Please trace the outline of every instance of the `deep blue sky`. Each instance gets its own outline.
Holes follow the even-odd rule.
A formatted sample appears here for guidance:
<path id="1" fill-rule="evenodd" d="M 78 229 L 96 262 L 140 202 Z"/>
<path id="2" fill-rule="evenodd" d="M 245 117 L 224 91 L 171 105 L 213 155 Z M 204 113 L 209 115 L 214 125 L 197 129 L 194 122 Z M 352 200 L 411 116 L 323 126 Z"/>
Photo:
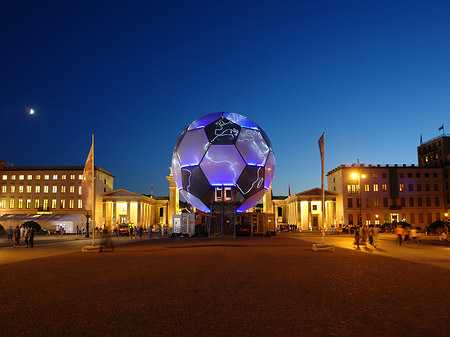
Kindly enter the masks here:
<path id="1" fill-rule="evenodd" d="M 0 87 L 1 145 L 0 157 L 18 166 L 57 165 L 84 165 L 91 141 L 91 132 L 95 133 L 95 163 L 115 174 L 115 187 L 148 194 L 153 183 L 155 195 L 168 195 L 167 175 L 171 164 L 171 154 L 177 137 L 188 124 L 204 114 L 221 111 L 238 112 L 258 123 L 271 138 L 276 156 L 274 195 L 286 194 L 290 183 L 292 194 L 320 186 L 320 158 L 317 140 L 325 132 L 326 170 L 358 161 L 368 164 L 417 164 L 416 150 L 422 133 L 424 141 L 439 135 L 438 129 L 443 122 L 450 129 L 450 1 L 122 1 L 10 1 L 0 3 Z M 36 109 L 36 115 L 27 115 L 27 108 Z"/>

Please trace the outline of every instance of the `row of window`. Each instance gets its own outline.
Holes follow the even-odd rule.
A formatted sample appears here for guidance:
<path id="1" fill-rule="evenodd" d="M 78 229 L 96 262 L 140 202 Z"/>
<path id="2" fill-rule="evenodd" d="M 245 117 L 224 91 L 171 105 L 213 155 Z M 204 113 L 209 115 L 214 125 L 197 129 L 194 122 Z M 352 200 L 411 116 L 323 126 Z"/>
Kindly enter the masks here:
<path id="1" fill-rule="evenodd" d="M 358 194 L 360 189 L 358 184 L 347 184 L 347 190 L 348 194 Z M 372 191 L 374 192 L 378 192 L 379 190 L 379 184 L 373 184 Z M 401 192 L 405 191 L 405 184 L 401 183 L 399 185 L 399 191 Z M 416 184 L 416 191 L 421 193 L 422 189 L 422 184 Z M 364 191 L 366 192 L 370 192 L 370 185 L 365 183 L 364 187 Z M 414 190 L 414 184 L 408 184 L 408 191 L 413 192 Z M 434 185 L 433 183 L 433 191 L 439 191 L 439 184 L 435 183 Z M 381 184 L 381 191 L 387 191 L 387 184 Z M 431 184 L 425 184 L 425 191 L 431 191 Z"/>
<path id="2" fill-rule="evenodd" d="M 34 203 L 32 199 L 27 199 L 17 198 L 19 199 L 9 198 L 9 209 L 15 209 L 17 205 L 17 209 L 32 209 L 30 208 L 39 209 L 41 208 L 48 211 L 49 207 L 50 202 L 50 208 L 55 209 L 57 208 L 58 203 L 57 199 L 42 199 L 42 205 L 40 199 L 34 199 Z M 68 199 L 68 209 L 74 209 L 76 204 L 78 209 L 80 209 L 83 207 L 81 198 L 77 200 L 73 199 Z M 67 205 L 65 199 L 59 199 L 59 209 L 65 209 Z M 4 199 L 0 199 L 0 209 L 6 209 L 7 203 L 6 199 L 2 198 Z"/>
<path id="3" fill-rule="evenodd" d="M 18 193 L 24 193 L 25 190 L 26 192 L 27 193 L 32 193 L 33 189 L 33 185 L 22 186 L 24 185 L 19 185 L 17 189 Z M 43 193 L 49 193 L 50 189 L 49 191 L 50 186 L 48 185 L 44 185 L 42 189 Z M 51 185 L 51 193 L 58 193 L 58 187 L 57 185 L 53 185 L 52 187 Z M 41 193 L 41 187 L 40 185 L 36 185 L 35 187 L 34 185 L 34 192 L 37 193 Z M 1 188 L 1 192 L 6 194 L 8 190 L 7 185 L 2 185 Z M 16 186 L 11 184 L 10 189 L 10 193 L 16 193 Z M 60 188 L 60 193 L 66 193 L 66 185 L 61 185 Z M 75 193 L 75 185 L 70 185 L 69 188 L 69 193 Z M 78 187 L 78 194 L 81 195 L 82 193 L 82 188 L 80 184 Z"/>
<path id="4" fill-rule="evenodd" d="M 27 180 L 33 180 L 33 175 L 31 174 L 24 175 L 24 174 L 19 175 L 13 174 L 9 178 L 14 181 L 17 179 L 22 181 L 25 180 L 25 176 Z M 50 177 L 52 177 L 52 180 L 58 180 L 58 174 L 48 175 L 49 174 L 45 175 L 35 174 L 37 175 L 34 175 L 35 180 L 41 180 L 41 176 L 44 180 L 50 180 Z M 73 174 L 69 175 L 64 174 L 60 176 L 62 181 L 63 180 L 67 180 L 68 176 L 71 180 L 75 180 L 77 175 Z M 8 180 L 8 175 L 3 173 L 2 177 L 2 181 L 3 179 L 4 181 Z M 83 179 L 83 175 L 81 174 L 82 175 L 78 175 L 78 179 L 81 180 Z"/>
<path id="5" fill-rule="evenodd" d="M 433 222 L 433 213 L 418 213 L 416 218 L 416 213 L 409 213 L 409 219 L 407 219 L 407 213 L 401 213 L 400 219 L 397 221 L 403 221 L 408 220 L 408 222 L 413 224 L 416 223 L 424 223 L 424 215 L 426 214 L 427 222 L 429 224 Z M 356 223 L 358 218 L 359 218 L 359 214 L 348 214 L 348 224 L 352 224 Z M 384 213 L 384 219 L 383 223 L 391 223 L 392 221 L 390 213 Z M 372 221 L 371 214 L 365 214 L 365 224 L 368 225 L 373 224 Z M 435 213 L 435 221 L 441 220 L 441 213 Z M 374 220 L 374 224 L 377 225 L 381 224 L 379 219 L 377 218 Z"/>
<path id="6" fill-rule="evenodd" d="M 374 207 L 380 207 L 380 199 L 382 200 L 383 206 L 381 206 L 385 208 L 389 207 L 389 198 L 365 198 L 365 207 L 369 208 L 373 206 Z M 422 197 L 417 197 L 417 207 L 423 207 L 425 202 L 425 207 L 432 207 L 432 197 L 424 197 L 424 201 Z M 397 206 L 406 207 L 406 202 L 407 198 L 400 198 L 400 205 L 395 204 L 396 199 L 392 199 L 393 202 L 391 206 Z M 409 203 L 409 207 L 416 207 L 416 202 L 415 204 L 416 197 L 409 197 L 408 199 Z M 347 198 L 347 207 L 350 208 L 354 207 L 353 198 Z M 434 201 L 434 207 L 440 207 L 440 198 L 435 196 Z M 356 202 L 355 207 L 361 207 L 361 198 L 356 198 Z"/>
<path id="7" fill-rule="evenodd" d="M 408 172 L 406 175 L 407 178 L 413 178 L 413 174 L 412 172 Z M 405 173 L 403 172 L 401 172 L 398 174 L 399 178 L 405 178 Z M 422 175 L 421 172 L 416 172 L 415 177 L 417 178 L 421 178 Z M 372 173 L 372 177 L 376 179 L 377 178 L 379 177 L 379 174 L 377 173 Z M 438 178 L 438 172 L 433 172 L 432 175 L 433 178 Z M 429 178 L 430 177 L 430 173 L 429 172 L 425 172 L 424 175 L 425 178 Z M 381 173 L 381 178 L 387 178 L 387 173 Z"/>

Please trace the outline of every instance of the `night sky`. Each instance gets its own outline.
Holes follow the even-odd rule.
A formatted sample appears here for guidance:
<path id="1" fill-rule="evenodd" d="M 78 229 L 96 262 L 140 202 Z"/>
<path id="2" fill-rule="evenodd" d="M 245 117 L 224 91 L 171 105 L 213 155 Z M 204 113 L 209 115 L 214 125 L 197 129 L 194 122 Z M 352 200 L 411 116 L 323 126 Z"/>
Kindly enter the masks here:
<path id="1" fill-rule="evenodd" d="M 0 3 L 0 72 L 1 158 L 17 166 L 84 165 L 91 143 L 91 134 L 95 132 L 95 164 L 115 174 L 115 187 L 148 194 L 153 183 L 155 195 L 168 195 L 168 176 L 173 148 L 179 135 L 188 124 L 202 115 L 223 111 L 240 113 L 257 123 L 266 131 L 274 146 L 276 164 L 273 190 L 275 195 L 287 195 L 289 184 L 294 194 L 320 185 L 320 156 L 317 141 L 325 131 L 325 170 L 329 171 L 341 164 L 349 165 L 358 161 L 367 164 L 417 164 L 416 150 L 422 133 L 424 142 L 443 133 L 437 129 L 443 124 L 450 130 L 450 2 L 446 1 L 78 1 L 34 1 L 8 0 Z M 33 115 L 26 114 L 31 107 L 37 112 Z"/>

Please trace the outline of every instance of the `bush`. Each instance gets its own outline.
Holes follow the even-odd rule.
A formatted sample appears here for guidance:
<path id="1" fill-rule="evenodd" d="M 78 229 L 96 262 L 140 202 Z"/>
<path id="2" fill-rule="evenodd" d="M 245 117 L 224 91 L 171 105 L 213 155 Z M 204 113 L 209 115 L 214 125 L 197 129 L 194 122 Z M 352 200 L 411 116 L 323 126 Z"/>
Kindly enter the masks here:
<path id="1" fill-rule="evenodd" d="M 41 226 L 37 223 L 33 221 L 28 221 L 22 224 L 23 227 L 29 226 L 27 227 L 31 227 L 33 228 L 35 232 L 37 232 L 41 231 Z"/>

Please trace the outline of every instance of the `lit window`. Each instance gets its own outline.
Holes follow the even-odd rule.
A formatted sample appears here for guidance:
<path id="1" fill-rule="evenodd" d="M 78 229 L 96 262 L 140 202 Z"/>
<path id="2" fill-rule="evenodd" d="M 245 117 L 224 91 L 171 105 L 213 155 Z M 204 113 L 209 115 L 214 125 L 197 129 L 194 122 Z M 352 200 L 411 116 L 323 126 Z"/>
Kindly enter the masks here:
<path id="1" fill-rule="evenodd" d="M 32 175 L 27 175 L 27 180 L 32 180 Z"/>
<path id="2" fill-rule="evenodd" d="M 71 199 L 69 201 L 69 209 L 73 209 L 74 207 L 74 201 L 75 200 Z"/>
<path id="3" fill-rule="evenodd" d="M 78 201 L 78 208 L 81 209 L 82 207 L 82 201 L 80 198 Z"/>
<path id="4" fill-rule="evenodd" d="M 51 206 L 52 209 L 56 209 L 57 201 L 57 199 L 52 199 Z"/>
<path id="5" fill-rule="evenodd" d="M 7 175 L 3 175 L 3 180 L 7 180 Z"/>
<path id="6" fill-rule="evenodd" d="M 73 185 L 71 185 L 69 189 L 70 194 L 71 193 L 74 193 L 75 189 L 75 186 Z"/>
<path id="7" fill-rule="evenodd" d="M 55 185 L 53 185 L 52 188 L 52 193 L 57 193 L 57 191 L 58 187 Z"/>
<path id="8" fill-rule="evenodd" d="M 81 184 L 78 188 L 78 194 L 81 195 L 82 195 L 82 188 Z"/>
<path id="9" fill-rule="evenodd" d="M 53 176 L 53 180 L 57 180 L 58 179 L 58 175 L 54 174 Z"/>
<path id="10" fill-rule="evenodd" d="M 232 193 L 231 188 L 227 187 L 226 189 L 225 187 L 225 200 L 228 201 L 232 200 Z"/>
<path id="11" fill-rule="evenodd" d="M 366 192 L 369 192 L 370 190 L 368 183 L 367 185 L 366 183 L 364 187 Z"/>
<path id="12" fill-rule="evenodd" d="M 23 193 L 24 190 L 23 185 L 19 185 L 19 193 Z"/>
<path id="13" fill-rule="evenodd" d="M 7 191 L 7 186 L 6 185 L 2 185 L 2 193 L 6 193 Z"/>
<path id="14" fill-rule="evenodd" d="M 49 175 L 44 175 L 44 180 L 49 180 Z"/>
<path id="15" fill-rule="evenodd" d="M 377 192 L 378 190 L 378 184 L 374 184 L 373 187 L 373 191 Z"/>
<path id="16" fill-rule="evenodd" d="M 387 184 L 382 184 L 382 191 L 387 191 Z"/>
<path id="17" fill-rule="evenodd" d="M 18 208 L 21 209 L 23 208 L 23 199 L 18 199 Z"/>
<path id="18" fill-rule="evenodd" d="M 37 185 L 35 187 L 35 193 L 40 193 L 40 187 L 41 186 Z"/>
<path id="19" fill-rule="evenodd" d="M 378 173 L 373 173 L 373 178 L 378 178 Z"/>
<path id="20" fill-rule="evenodd" d="M 43 202 L 43 210 L 48 210 L 48 199 L 44 199 Z"/>
<path id="21" fill-rule="evenodd" d="M 26 208 L 29 209 L 31 208 L 32 200 L 31 199 L 27 199 L 26 202 Z"/>
<path id="22" fill-rule="evenodd" d="M 27 193 L 32 193 L 32 186 L 31 185 L 27 185 L 26 189 Z"/>
<path id="23" fill-rule="evenodd" d="M 222 188 L 216 188 L 216 195 L 215 200 L 217 201 L 221 201 L 222 199 Z"/>
<path id="24" fill-rule="evenodd" d="M 61 193 L 65 193 L 66 191 L 66 187 L 67 186 L 63 185 L 61 187 Z"/>
<path id="25" fill-rule="evenodd" d="M 63 209 L 65 208 L 65 199 L 60 199 L 60 208 Z"/>
<path id="26" fill-rule="evenodd" d="M 70 179 L 73 180 L 75 179 L 75 175 L 73 173 L 71 176 L 70 174 Z"/>
<path id="27" fill-rule="evenodd" d="M 16 175 L 12 175 L 11 178 L 11 180 L 16 180 Z"/>
<path id="28" fill-rule="evenodd" d="M 13 185 L 11 185 L 10 189 L 11 193 L 15 193 L 15 186 Z"/>
<path id="29" fill-rule="evenodd" d="M 399 185 L 400 192 L 404 191 L 405 189 L 404 185 L 405 184 L 401 183 Z"/>
<path id="30" fill-rule="evenodd" d="M 0 202 L 0 207 L 1 209 L 5 209 L 6 207 L 6 199 L 1 199 Z"/>
<path id="31" fill-rule="evenodd" d="M 378 198 L 374 198 L 374 207 L 379 207 L 379 199 Z"/>
<path id="32" fill-rule="evenodd" d="M 83 174 L 79 175 L 79 180 L 83 180 L 83 175 L 81 175 Z"/>
<path id="33" fill-rule="evenodd" d="M 62 180 L 66 180 L 66 175 L 63 175 L 61 176 Z"/>
<path id="34" fill-rule="evenodd" d="M 19 175 L 19 180 L 24 180 L 25 178 L 25 176 L 23 175 Z"/>
<path id="35" fill-rule="evenodd" d="M 9 208 L 12 209 L 14 208 L 14 199 L 9 199 Z"/>
<path id="36" fill-rule="evenodd" d="M 40 180 L 41 178 L 41 176 L 39 175 L 37 175 L 35 176 L 36 180 Z"/>
<path id="37" fill-rule="evenodd" d="M 49 191 L 49 187 L 50 186 L 46 185 L 44 187 L 44 193 L 48 193 Z"/>
<path id="38" fill-rule="evenodd" d="M 37 209 L 39 208 L 39 203 L 40 205 L 39 199 L 35 199 L 34 202 L 34 208 Z"/>

